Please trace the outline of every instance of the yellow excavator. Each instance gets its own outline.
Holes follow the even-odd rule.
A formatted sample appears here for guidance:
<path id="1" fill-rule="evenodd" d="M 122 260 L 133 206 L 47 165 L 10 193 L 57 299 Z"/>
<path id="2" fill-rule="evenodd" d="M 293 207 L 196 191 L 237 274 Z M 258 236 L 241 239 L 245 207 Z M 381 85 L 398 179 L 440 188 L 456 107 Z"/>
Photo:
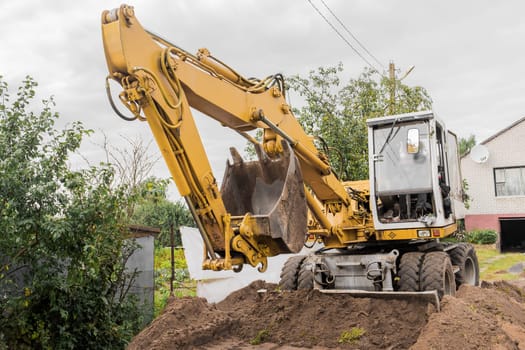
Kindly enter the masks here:
<path id="1" fill-rule="evenodd" d="M 263 79 L 245 78 L 203 48 L 195 55 L 144 29 L 136 18 L 133 7 L 124 4 L 119 8 L 102 12 L 102 35 L 109 74 L 106 80 L 106 87 L 111 105 L 121 119 L 147 121 L 180 194 L 185 199 L 204 241 L 203 269 L 239 271 L 246 263 L 265 272 L 268 257 L 299 252 L 305 243 L 315 241 L 322 243 L 319 249 L 307 255 L 293 255 L 285 264 L 281 273 L 281 287 L 288 290 L 313 288 L 328 292 L 370 296 L 425 295 L 435 298 L 453 294 L 460 284 L 478 285 L 480 268 L 472 245 L 444 243 L 442 239 L 456 232 L 459 209 L 462 204 L 462 188 L 456 137 L 432 111 L 387 116 L 368 120 L 369 164 L 370 180 L 343 183 L 333 171 L 326 154 L 317 148 L 313 137 L 307 134 L 294 116 L 286 99 L 285 80 L 279 73 Z M 213 174 L 190 109 L 199 111 L 238 133 L 254 144 L 258 161 L 245 161 L 233 147 L 220 188 Z M 116 107 L 110 86 L 115 80 L 123 89 L 117 96 L 127 109 L 124 114 Z M 247 132 L 262 129 L 262 140 L 258 141 Z"/>

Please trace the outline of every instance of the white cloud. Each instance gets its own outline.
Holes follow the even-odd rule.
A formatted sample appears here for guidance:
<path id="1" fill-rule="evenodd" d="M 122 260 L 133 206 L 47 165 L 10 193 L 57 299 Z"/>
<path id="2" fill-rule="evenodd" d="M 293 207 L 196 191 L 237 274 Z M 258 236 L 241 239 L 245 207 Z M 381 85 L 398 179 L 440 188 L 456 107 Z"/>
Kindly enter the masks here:
<path id="1" fill-rule="evenodd" d="M 403 70 L 415 64 L 415 70 L 403 81 L 410 85 L 421 85 L 429 90 L 439 114 L 459 136 L 475 134 L 479 142 L 525 115 L 525 67 L 523 63 L 525 28 L 522 18 L 525 8 L 525 3 L 515 0 L 502 2 L 484 1 L 345 1 L 323 0 L 385 66 L 391 59 Z M 205 46 L 216 56 L 244 75 L 263 77 L 276 72 L 304 75 L 318 67 L 344 63 L 347 78 L 358 76 L 365 64 L 332 30 L 306 1 L 206 0 L 178 1 L 138 0 L 132 3 L 142 25 L 191 52 Z M 101 129 L 118 143 L 120 133 L 150 138 L 145 124 L 122 122 L 111 110 L 105 96 L 104 79 L 107 73 L 100 31 L 100 17 L 103 10 L 119 6 L 121 1 L 32 1 L 4 2 L 0 6 L 0 73 L 12 85 L 18 84 L 25 75 L 32 75 L 39 83 L 39 91 L 42 96 L 54 95 L 64 124 L 80 118 L 89 128 Z M 205 142 L 216 177 L 221 178 L 230 142 L 236 135 L 199 116 L 198 124 Z M 159 175 L 168 176 L 164 166 L 159 166 Z M 244 141 L 239 139 L 235 144 L 240 149 L 244 148 Z M 325 13 L 320 0 L 311 0 Z"/>

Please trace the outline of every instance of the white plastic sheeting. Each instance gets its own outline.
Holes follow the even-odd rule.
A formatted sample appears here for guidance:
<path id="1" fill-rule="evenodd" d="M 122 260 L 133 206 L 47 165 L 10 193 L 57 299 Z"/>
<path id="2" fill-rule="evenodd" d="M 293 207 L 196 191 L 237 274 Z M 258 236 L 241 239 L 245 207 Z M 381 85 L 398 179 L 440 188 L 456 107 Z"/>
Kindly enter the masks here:
<path id="1" fill-rule="evenodd" d="M 282 267 L 291 254 L 281 255 L 274 257 L 268 258 L 268 269 L 263 273 L 258 272 L 257 269 L 245 264 L 241 272 L 237 273 L 230 271 L 218 271 L 202 270 L 203 249 L 203 241 L 197 228 L 181 227 L 180 229 L 184 251 L 188 266 L 189 272 L 191 278 L 197 280 L 197 296 L 206 298 L 210 302 L 219 302 L 232 292 L 242 288 L 248 285 L 255 280 L 263 280 L 270 283 L 278 283 L 280 274 Z M 309 250 L 304 247 L 300 254 L 308 254 Z"/>

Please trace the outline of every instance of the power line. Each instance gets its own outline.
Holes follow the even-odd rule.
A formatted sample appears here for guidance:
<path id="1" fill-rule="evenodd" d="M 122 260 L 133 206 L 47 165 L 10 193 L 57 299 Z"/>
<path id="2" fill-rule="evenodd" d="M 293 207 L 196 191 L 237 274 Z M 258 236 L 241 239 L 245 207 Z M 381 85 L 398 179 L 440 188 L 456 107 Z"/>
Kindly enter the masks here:
<path id="1" fill-rule="evenodd" d="M 358 44 L 362 49 L 380 65 L 385 70 L 385 66 L 367 49 L 358 39 L 349 29 L 338 17 L 330 8 L 325 2 L 324 0 L 320 0 L 321 2 L 324 6 L 337 21 L 345 30 Z"/>
<path id="2" fill-rule="evenodd" d="M 324 16 L 322 12 L 315 6 L 311 0 L 307 0 L 314 9 L 323 19 L 336 33 L 361 59 L 370 67 L 382 75 L 381 71 L 379 70 L 368 60 L 352 45 L 330 21 L 326 16 Z"/>
<path id="3" fill-rule="evenodd" d="M 313 3 L 311 0 L 307 0 L 314 9 L 324 20 L 337 34 L 358 56 L 372 68 L 377 71 L 379 71 L 352 45 L 326 17 L 322 13 Z"/>

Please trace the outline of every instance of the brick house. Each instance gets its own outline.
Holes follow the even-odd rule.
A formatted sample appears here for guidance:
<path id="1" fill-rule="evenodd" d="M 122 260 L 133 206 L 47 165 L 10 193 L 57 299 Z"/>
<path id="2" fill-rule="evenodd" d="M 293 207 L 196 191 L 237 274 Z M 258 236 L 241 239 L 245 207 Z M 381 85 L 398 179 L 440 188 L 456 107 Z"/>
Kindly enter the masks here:
<path id="1" fill-rule="evenodd" d="M 468 193 L 471 198 L 470 208 L 465 212 L 465 227 L 467 231 L 475 229 L 493 229 L 499 233 L 499 246 L 501 251 L 518 250 L 525 250 L 525 117 L 490 137 L 481 143 L 488 152 L 488 159 L 478 159 L 471 154 L 464 155 L 461 160 L 462 177 L 468 182 L 469 188 Z"/>

